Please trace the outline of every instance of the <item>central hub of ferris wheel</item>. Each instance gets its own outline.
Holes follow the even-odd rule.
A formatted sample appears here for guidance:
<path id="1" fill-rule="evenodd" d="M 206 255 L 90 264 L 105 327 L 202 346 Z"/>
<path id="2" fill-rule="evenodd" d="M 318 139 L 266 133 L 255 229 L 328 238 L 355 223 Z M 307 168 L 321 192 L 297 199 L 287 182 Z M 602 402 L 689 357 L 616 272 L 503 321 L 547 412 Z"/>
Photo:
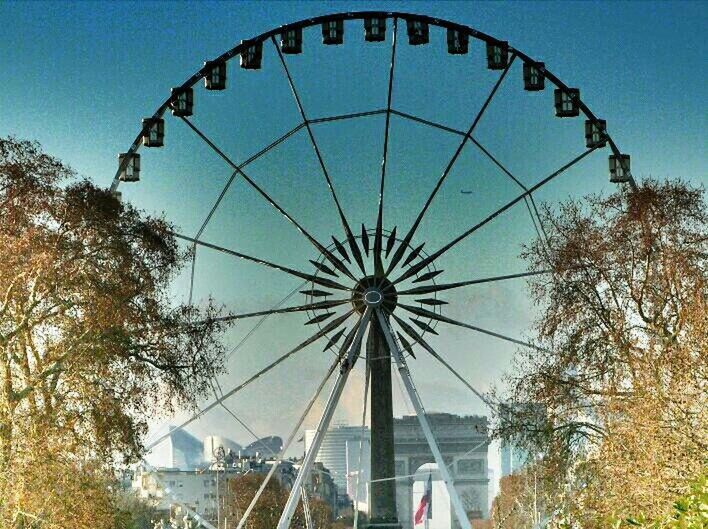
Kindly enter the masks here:
<path id="1" fill-rule="evenodd" d="M 398 298 L 396 290 L 391 281 L 386 278 L 379 277 L 371 275 L 362 279 L 357 283 L 352 292 L 351 301 L 354 308 L 358 313 L 363 313 L 367 307 L 377 308 L 379 307 L 384 308 L 387 312 L 392 312 L 396 306 Z"/>

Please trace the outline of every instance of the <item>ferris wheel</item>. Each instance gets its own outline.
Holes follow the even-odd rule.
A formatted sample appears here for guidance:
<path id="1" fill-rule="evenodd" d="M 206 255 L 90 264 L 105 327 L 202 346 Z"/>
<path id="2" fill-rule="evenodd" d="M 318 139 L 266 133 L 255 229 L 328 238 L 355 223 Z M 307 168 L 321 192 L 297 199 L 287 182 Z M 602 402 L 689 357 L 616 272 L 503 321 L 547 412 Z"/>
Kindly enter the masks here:
<path id="1" fill-rule="evenodd" d="M 201 416 L 315 342 L 334 355 L 330 367 L 278 455 L 281 461 L 327 382 L 335 378 L 316 431 L 277 527 L 287 529 L 301 497 L 301 492 L 350 375 L 358 360 L 366 361 L 366 388 L 362 397 L 365 416 L 370 391 L 372 477 L 369 522 L 389 527 L 396 523 L 395 482 L 376 479 L 394 476 L 391 388 L 392 366 L 397 369 L 450 495 L 456 517 L 463 528 L 471 527 L 428 421 L 407 363 L 428 354 L 479 397 L 486 400 L 435 347 L 434 338 L 457 326 L 523 347 L 537 347 L 502 330 L 492 330 L 446 315 L 449 304 L 443 294 L 470 286 L 545 274 L 548 270 L 506 273 L 473 279 L 446 274 L 441 265 L 463 242 L 513 208 L 525 211 L 540 239 L 546 234 L 533 196 L 597 151 L 608 148 L 609 182 L 634 186 L 628 155 L 621 152 L 609 134 L 605 120 L 597 118 L 582 100 L 579 89 L 566 85 L 541 63 L 504 41 L 461 24 L 418 14 L 365 11 L 333 14 L 290 23 L 248 39 L 209 61 L 172 92 L 150 117 L 144 119 L 133 144 L 119 156 L 119 166 L 110 190 L 118 195 L 122 184 L 141 185 L 141 148 L 165 148 L 165 120 L 169 115 L 230 169 L 230 175 L 194 234 L 173 233 L 193 249 L 189 299 L 192 303 L 194 278 L 199 276 L 196 252 L 217 252 L 288 278 L 302 297 L 299 304 L 250 311 L 223 317 L 231 321 L 287 314 L 311 331 L 305 340 L 291 345 L 282 355 L 201 410 Z M 517 175 L 476 135 L 495 98 L 518 71 L 521 82 L 510 88 L 517 99 L 552 90 L 555 118 L 585 118 L 575 132 L 584 149 L 529 184 Z M 298 122 L 276 139 L 261 146 L 252 155 L 237 159 L 196 120 L 201 98 L 211 98 L 231 85 L 257 87 L 257 81 L 240 81 L 268 70 L 279 74 L 289 90 Z M 482 93 L 481 104 L 467 114 L 464 128 L 401 109 L 395 98 L 403 46 L 431 48 L 421 62 L 480 53 L 476 61 L 457 62 L 459 89 L 482 91 L 477 85 L 464 86 L 480 70 L 494 75 L 491 87 Z M 384 61 L 385 81 L 380 106 L 351 112 L 322 115 L 309 96 L 313 81 L 297 82 L 297 58 L 318 46 L 337 48 L 346 43 L 356 45 L 345 58 Z M 234 182 L 242 182 L 267 206 L 290 223 L 309 256 L 296 265 L 284 264 L 269 255 L 251 253 L 208 240 L 204 234 Z M 515 192 L 474 223 L 447 226 L 447 236 L 421 238 L 422 227 L 460 160 L 471 149 L 512 184 Z M 297 138 L 302 139 L 295 150 L 316 158 L 317 181 L 327 199 L 312 197 L 311 208 L 332 211 L 333 222 L 311 228 L 271 190 L 278 182 L 252 177 L 249 166 Z M 423 196 L 419 204 L 397 208 L 385 200 L 391 195 L 392 121 L 400 125 L 421 126 L 455 141 L 451 152 L 435 152 L 443 172 L 408 184 L 403 179 L 394 184 L 397 197 Z M 370 120 L 378 116 L 378 164 L 375 185 L 358 184 L 332 168 L 323 141 L 328 132 L 317 129 L 330 124 Z M 373 214 L 362 224 L 352 222 L 352 204 L 370 201 Z M 241 528 L 278 465 L 274 465 L 240 521 Z M 320 73 L 319 86 L 334 82 L 327 66 L 318 61 L 313 70 Z M 289 252 L 269 230 L 259 236 L 273 241 L 273 251 L 283 256 Z M 366 76 L 346 80 L 363 93 L 370 92 Z M 298 194 L 298 180 L 279 183 Z M 250 133 L 235 122 L 233 128 L 239 138 Z M 392 211 L 404 214 L 397 225 L 390 221 Z M 377 46 L 376 58 L 361 50 L 369 46 Z M 345 61 L 343 55 L 327 54 L 329 61 Z M 349 144 L 354 152 L 360 140 L 352 139 Z M 227 74 L 227 70 L 240 66 L 241 72 Z M 248 229 L 258 233 L 259 225 L 254 222 Z M 259 131 L 267 128 L 268 123 L 258 122 Z M 206 92 L 196 93 L 202 81 Z M 224 116 L 217 110 L 210 118 Z M 185 428 L 196 416 L 179 426 Z M 190 196 L 181 196 L 186 205 Z"/>

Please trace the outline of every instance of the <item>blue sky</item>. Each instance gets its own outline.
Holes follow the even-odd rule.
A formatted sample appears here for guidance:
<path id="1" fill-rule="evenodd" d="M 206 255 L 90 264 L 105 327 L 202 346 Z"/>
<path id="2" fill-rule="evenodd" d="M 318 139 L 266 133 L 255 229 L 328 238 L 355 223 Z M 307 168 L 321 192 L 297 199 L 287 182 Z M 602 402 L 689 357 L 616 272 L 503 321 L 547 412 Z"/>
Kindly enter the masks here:
<path id="1" fill-rule="evenodd" d="M 541 61 L 569 85 L 580 87 L 583 99 L 607 125 L 622 150 L 631 154 L 634 177 L 684 177 L 697 184 L 706 182 L 706 3 L 696 2 L 193 2 L 5 2 L 0 5 L 0 76 L 0 134 L 40 140 L 46 149 L 98 183 L 108 186 L 114 173 L 117 153 L 128 148 L 143 116 L 150 115 L 174 87 L 200 68 L 203 60 L 217 56 L 240 41 L 284 23 L 331 12 L 371 9 L 417 12 L 464 23 L 503 40 Z M 477 129 L 477 137 L 526 184 L 531 184 L 583 151 L 583 121 L 554 119 L 551 88 L 538 95 L 522 91 L 519 63 L 511 71 Z M 230 62 L 228 91 L 214 94 L 195 88 L 195 121 L 238 161 L 299 123 L 297 111 L 274 50 L 266 45 L 263 71 L 246 73 Z M 485 69 L 482 44 L 473 42 L 469 56 L 449 58 L 444 51 L 444 32 L 432 29 L 430 45 L 413 49 L 400 32 L 393 107 L 466 130 L 498 75 Z M 305 52 L 287 60 L 310 117 L 384 108 L 390 43 L 364 44 L 359 21 L 346 25 L 344 47 L 322 47 L 317 28 L 305 34 Z M 149 211 L 162 213 L 192 235 L 231 172 L 182 123 L 167 117 L 165 150 L 143 152 L 143 180 L 123 188 L 125 199 Z M 351 223 L 374 226 L 383 120 L 382 116 L 319 126 L 314 130 Z M 386 201 L 386 228 L 407 229 L 457 145 L 458 138 L 393 118 Z M 432 251 L 519 193 L 478 151 L 467 146 L 416 237 Z M 204 235 L 205 239 L 303 269 L 313 254 L 300 235 L 241 181 L 233 186 Z M 320 239 L 342 235 L 307 137 L 299 133 L 247 171 Z M 329 358 L 314 346 L 267 381 L 258 383 L 229 403 L 259 433 L 284 435 L 325 370 Z M 524 209 L 516 207 L 444 257 L 440 264 L 447 282 L 521 271 L 520 246 L 535 236 Z M 199 252 L 195 294 L 200 301 L 209 295 L 236 311 L 269 309 L 298 283 L 210 252 Z M 517 336 L 528 335 L 534 312 L 523 283 L 510 281 L 449 295 L 448 315 Z M 514 346 L 464 330 L 446 329 L 443 336 L 432 340 L 473 384 L 488 390 L 512 364 Z M 308 335 L 300 315 L 270 319 L 233 357 L 221 384 L 227 389 Z M 428 409 L 481 414 L 485 408 L 429 359 L 422 358 L 411 364 Z M 538 200 L 553 204 L 568 197 L 613 190 L 607 179 L 607 151 L 601 151 L 539 193 Z M 227 416 L 216 413 L 192 429 L 196 434 L 224 433 L 247 445 L 248 434 L 225 424 Z M 357 418 L 362 378 L 356 375 L 337 420 Z M 237 326 L 227 339 L 234 344 L 250 330 L 249 322 Z M 175 282 L 175 297 L 184 300 L 186 280 L 182 277 Z M 394 383 L 397 414 L 409 412 Z"/>

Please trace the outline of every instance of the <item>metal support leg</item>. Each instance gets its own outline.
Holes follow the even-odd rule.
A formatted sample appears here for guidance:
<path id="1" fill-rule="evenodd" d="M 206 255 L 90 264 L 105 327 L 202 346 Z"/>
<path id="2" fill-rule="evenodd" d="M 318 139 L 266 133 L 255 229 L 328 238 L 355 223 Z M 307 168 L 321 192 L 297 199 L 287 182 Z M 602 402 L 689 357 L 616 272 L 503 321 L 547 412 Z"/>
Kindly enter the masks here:
<path id="1" fill-rule="evenodd" d="M 304 485 L 301 489 L 301 495 L 303 504 L 303 508 L 305 516 L 305 521 L 306 529 L 314 529 L 312 522 L 311 513 L 307 493 Z"/>
<path id="2" fill-rule="evenodd" d="M 364 332 L 372 316 L 373 308 L 367 307 L 345 359 L 342 364 L 314 436 L 312 444 L 305 455 L 303 462 L 291 490 L 285 507 L 278 523 L 277 529 L 289 529 L 290 523 L 300 497 L 300 490 L 308 477 L 326 433 L 350 373 L 358 357 Z"/>
<path id="3" fill-rule="evenodd" d="M 390 326 L 384 315 L 380 310 L 376 308 L 376 315 L 392 355 L 396 362 L 400 374 L 411 401 L 414 407 L 420 424 L 432 452 L 440 473 L 445 484 L 457 518 L 460 525 L 463 529 L 471 529 L 471 525 L 455 488 L 448 469 L 444 461 L 427 419 L 419 396 L 416 390 L 404 359 L 394 339 Z"/>

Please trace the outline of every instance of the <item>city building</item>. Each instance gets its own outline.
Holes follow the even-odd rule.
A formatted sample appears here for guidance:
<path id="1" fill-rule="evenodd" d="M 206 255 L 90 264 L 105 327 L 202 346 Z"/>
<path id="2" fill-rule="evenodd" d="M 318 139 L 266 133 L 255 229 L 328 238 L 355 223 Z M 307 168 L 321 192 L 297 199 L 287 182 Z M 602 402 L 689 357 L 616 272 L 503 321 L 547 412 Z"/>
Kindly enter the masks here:
<path id="1" fill-rule="evenodd" d="M 434 435 L 469 519 L 488 519 L 488 462 L 487 458 L 489 442 L 486 417 L 474 416 L 461 416 L 445 413 L 428 413 L 427 417 Z M 394 435 L 396 466 L 396 476 L 405 477 L 397 480 L 397 504 L 398 518 L 403 527 L 412 527 L 413 511 L 413 487 L 416 476 L 421 473 L 425 474 L 428 464 L 435 462 L 416 415 L 394 419 Z M 458 528 L 459 524 L 452 515 L 452 528 Z"/>
<path id="2" fill-rule="evenodd" d="M 341 495 L 348 495 L 353 499 L 353 483 L 351 478 L 357 475 L 359 467 L 359 458 L 360 442 L 362 438 L 362 430 L 361 426 L 336 425 L 329 429 L 323 439 L 316 461 L 323 464 L 331 473 L 333 479 Z M 359 483 L 364 483 L 368 481 L 368 474 L 370 455 L 370 435 L 369 428 L 364 429 L 364 454 L 361 460 L 365 462 Z M 304 437 L 306 452 L 310 449 L 316 430 L 306 430 Z"/>
<path id="3" fill-rule="evenodd" d="M 203 445 L 203 453 L 202 457 L 204 462 L 210 462 L 216 460 L 220 449 L 223 449 L 224 454 L 232 453 L 237 454 L 241 453 L 243 449 L 239 444 L 227 438 L 219 436 L 208 436 L 204 438 Z"/>
<path id="4" fill-rule="evenodd" d="M 427 416 L 444 459 L 448 465 L 456 487 L 469 517 L 487 519 L 489 513 L 488 438 L 486 417 L 470 416 L 460 416 L 444 413 L 431 413 Z M 341 495 L 346 493 L 351 501 L 355 498 L 356 478 L 359 472 L 359 454 L 361 441 L 362 462 L 359 483 L 359 510 L 366 511 L 368 507 L 368 486 L 370 466 L 370 429 L 364 428 L 363 435 L 361 426 L 336 425 L 326 433 L 316 460 L 329 468 Z M 394 419 L 394 444 L 397 486 L 397 506 L 399 521 L 405 527 L 412 527 L 413 507 L 413 489 L 416 473 L 435 461 L 415 415 Z M 305 451 L 310 448 L 315 431 L 309 429 L 305 434 Z M 453 517 L 452 527 L 458 527 Z"/>
<path id="5" fill-rule="evenodd" d="M 534 403 L 521 403 L 512 402 L 504 404 L 500 408 L 500 418 L 502 422 L 502 428 L 512 431 L 521 425 L 532 428 L 542 428 L 546 418 L 545 412 L 542 406 Z M 502 440 L 500 448 L 501 478 L 516 472 L 525 466 L 532 458 L 528 451 L 522 448 L 519 443 L 515 443 L 514 438 L 507 438 Z"/>
<path id="6" fill-rule="evenodd" d="M 178 429 L 171 425 L 167 425 L 160 430 L 156 432 L 155 437 L 160 437 L 168 433 L 170 436 L 155 446 L 147 455 L 145 459 L 151 466 L 186 470 L 193 470 L 202 466 L 204 462 L 203 455 L 203 443 L 198 439 L 184 430 Z"/>
<path id="7" fill-rule="evenodd" d="M 216 473 L 207 469 L 199 471 L 170 468 L 148 469 L 142 466 L 138 466 L 133 474 L 132 488 L 140 498 L 151 501 L 158 510 L 168 513 L 172 513 L 173 505 L 182 504 L 208 519 L 216 519 L 217 497 L 217 477 Z M 223 489 L 225 485 L 225 476 L 223 472 L 219 475 L 219 486 Z"/>

